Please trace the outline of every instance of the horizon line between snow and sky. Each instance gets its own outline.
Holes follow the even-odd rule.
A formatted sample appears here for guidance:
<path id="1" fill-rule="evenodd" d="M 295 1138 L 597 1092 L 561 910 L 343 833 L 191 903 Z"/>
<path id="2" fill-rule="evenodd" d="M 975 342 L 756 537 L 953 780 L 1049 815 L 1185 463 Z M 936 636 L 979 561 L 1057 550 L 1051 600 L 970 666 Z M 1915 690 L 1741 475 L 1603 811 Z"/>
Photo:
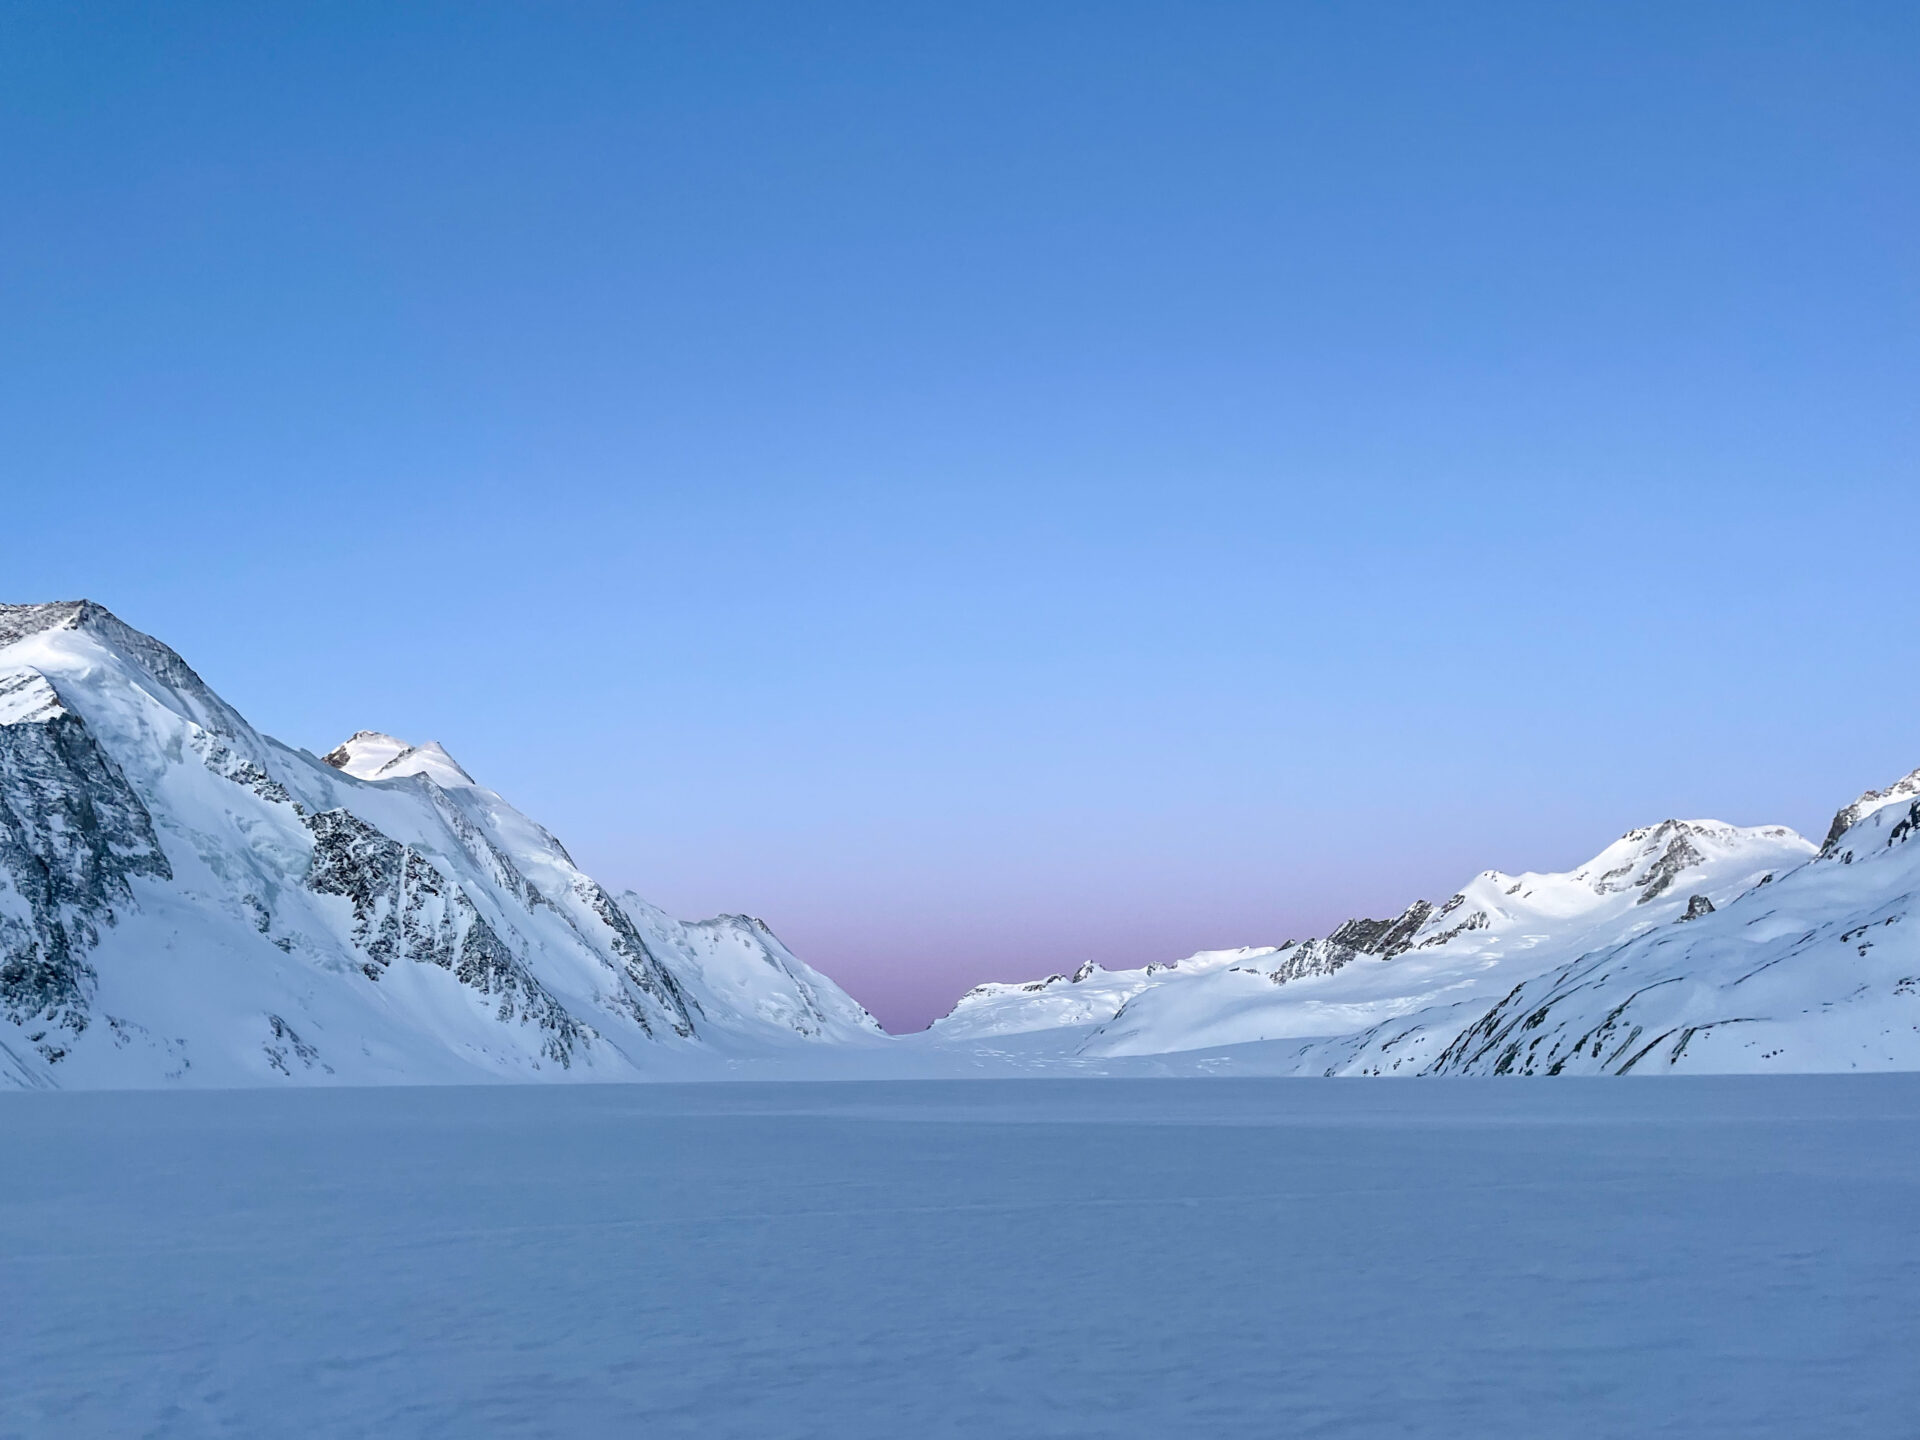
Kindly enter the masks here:
<path id="1" fill-rule="evenodd" d="M 66 7 L 28 3 L 0 15 L 0 294 L 10 602 L 91 596 L 173 646 L 265 732 L 321 753 L 362 727 L 430 740 L 559 836 L 593 875 L 689 916 L 749 910 L 898 1029 L 925 1024 L 970 984 L 1300 936 L 1446 894 L 1480 869 L 1568 869 L 1629 828 L 1671 816 L 1792 825 L 1818 840 L 1834 808 L 1920 764 L 1920 648 L 1901 538 L 1917 526 L 1920 13 L 1897 4 L 1565 7 L 1364 4 L 897 7 Z"/>

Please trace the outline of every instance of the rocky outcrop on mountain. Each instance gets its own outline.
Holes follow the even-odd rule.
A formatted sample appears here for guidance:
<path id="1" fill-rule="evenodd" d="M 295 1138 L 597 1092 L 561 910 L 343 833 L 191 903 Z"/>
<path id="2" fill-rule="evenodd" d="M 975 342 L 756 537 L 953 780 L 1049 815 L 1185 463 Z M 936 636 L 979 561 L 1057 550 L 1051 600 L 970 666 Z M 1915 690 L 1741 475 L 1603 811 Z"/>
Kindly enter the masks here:
<path id="1" fill-rule="evenodd" d="M 1823 859 L 1841 854 L 1842 842 L 1860 821 L 1878 810 L 1920 796 L 1920 769 L 1916 769 L 1884 789 L 1869 789 L 1857 799 L 1836 813 L 1820 852 Z"/>
<path id="2" fill-rule="evenodd" d="M 1920 797 L 1920 769 L 1916 769 L 1884 789 L 1869 789 L 1853 802 L 1836 813 L 1820 853 L 1823 858 L 1842 857 L 1852 852 L 1844 844 L 1850 832 L 1864 819 L 1880 810 Z"/>
<path id="3" fill-rule="evenodd" d="M 1434 913 L 1434 907 L 1423 900 L 1415 902 L 1399 916 L 1388 920 L 1356 918 L 1344 922 L 1323 939 L 1283 943 L 1270 960 L 1256 966 L 1276 985 L 1313 976 L 1330 975 L 1363 956 L 1388 959 L 1412 949 L 1425 923 Z"/>
<path id="4" fill-rule="evenodd" d="M 90 1022 L 88 995 L 93 974 L 85 956 L 132 898 L 131 881 L 140 875 L 169 880 L 171 871 L 145 806 L 78 716 L 65 707 L 44 677 L 31 670 L 0 671 L 0 1015 L 20 1028 L 27 1042 L 49 1063 L 59 1061 Z"/>
<path id="5" fill-rule="evenodd" d="M 316 894 L 343 896 L 353 906 L 352 944 L 366 957 L 360 971 L 373 982 L 395 961 L 432 964 L 452 973 L 460 983 L 496 1002 L 495 1018 L 503 1023 L 533 1024 L 545 1033 L 539 1052 L 565 1067 L 590 1035 L 541 985 L 525 964 L 481 917 L 474 902 L 420 852 L 396 842 L 345 809 L 331 809 L 306 817 L 316 841 L 307 883 Z"/>

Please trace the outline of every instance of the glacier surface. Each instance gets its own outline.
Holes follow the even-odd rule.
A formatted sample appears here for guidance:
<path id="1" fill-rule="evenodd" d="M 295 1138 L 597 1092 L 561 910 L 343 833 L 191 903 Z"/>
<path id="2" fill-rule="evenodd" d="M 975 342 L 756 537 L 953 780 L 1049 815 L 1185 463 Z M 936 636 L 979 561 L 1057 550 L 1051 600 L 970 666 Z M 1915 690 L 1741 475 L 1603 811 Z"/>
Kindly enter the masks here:
<path id="1" fill-rule="evenodd" d="M 1219 1081 L 587 1086 L 0 1094 L 0 1276 L 8 1335 L 0 1351 L 0 1436 L 337 1437 L 605 1436 L 778 1437 L 1403 1437 L 1886 1437 L 1911 1433 L 1919 1404 L 1920 1075 L 1423 1083 Z"/>

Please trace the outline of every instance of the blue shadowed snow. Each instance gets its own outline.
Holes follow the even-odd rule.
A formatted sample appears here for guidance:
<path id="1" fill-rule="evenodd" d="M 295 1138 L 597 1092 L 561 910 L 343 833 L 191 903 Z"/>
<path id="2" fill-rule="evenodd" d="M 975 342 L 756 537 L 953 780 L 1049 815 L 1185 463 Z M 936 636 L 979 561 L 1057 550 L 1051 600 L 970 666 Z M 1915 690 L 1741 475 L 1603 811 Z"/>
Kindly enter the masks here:
<path id="1" fill-rule="evenodd" d="M 1099 1436 L 1888 1436 L 1912 1433 L 1920 1407 L 1920 1075 L 1623 1081 L 1047 1081 L 0 1095 L 1 1435 L 16 1436 Z"/>

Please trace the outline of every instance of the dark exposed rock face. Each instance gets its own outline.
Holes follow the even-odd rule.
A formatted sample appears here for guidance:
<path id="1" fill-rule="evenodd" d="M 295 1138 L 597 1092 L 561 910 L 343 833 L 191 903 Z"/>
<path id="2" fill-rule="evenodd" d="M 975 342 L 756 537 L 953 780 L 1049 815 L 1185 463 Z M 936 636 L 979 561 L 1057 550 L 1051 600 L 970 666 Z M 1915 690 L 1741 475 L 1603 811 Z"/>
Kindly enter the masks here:
<path id="1" fill-rule="evenodd" d="M 1418 900 L 1399 916 L 1389 919 L 1349 919 L 1323 939 L 1314 939 L 1282 948 L 1278 962 L 1264 969 L 1275 985 L 1310 976 L 1331 974 L 1363 955 L 1386 959 L 1402 954 L 1413 947 L 1414 937 L 1435 911 L 1429 902 Z"/>
<path id="2" fill-rule="evenodd" d="M 533 885 L 506 854 L 499 849 L 445 791 L 428 783 L 420 782 L 421 789 L 473 859 L 493 881 L 502 887 L 527 909 L 553 908 L 548 898 Z"/>
<path id="3" fill-rule="evenodd" d="M 1920 795 L 1920 770 L 1915 770 L 1883 790 L 1868 790 L 1857 800 L 1836 813 L 1820 853 L 1823 858 L 1834 854 L 1843 835 L 1871 811 L 1890 801 Z"/>
<path id="4" fill-rule="evenodd" d="M 360 969 L 376 982 L 397 959 L 432 964 L 451 972 L 461 983 L 498 1000 L 497 1019 L 534 1024 L 547 1033 L 541 1053 L 567 1067 L 576 1048 L 593 1038 L 542 986 L 481 915 L 470 899 L 425 857 L 342 808 L 306 817 L 316 845 L 307 884 L 315 893 L 342 896 L 353 905 L 352 941 L 366 958 Z"/>
<path id="5" fill-rule="evenodd" d="M 581 937 L 595 951 L 611 951 L 619 978 L 617 986 L 600 997 L 633 1020 L 645 1033 L 653 1034 L 655 1022 L 662 1019 L 673 1032 L 683 1037 L 693 1037 L 698 1003 L 688 996 L 670 969 L 654 955 L 629 917 L 601 886 L 582 875 L 573 882 L 573 892 L 605 930 L 605 934 Z M 480 871 L 529 911 L 545 910 L 580 933 L 581 925 L 576 915 L 537 888 L 466 810 L 457 795 L 416 775 L 388 783 L 411 784 L 431 804 Z M 344 745 L 323 759 L 338 768 L 351 757 Z M 568 858 L 560 842 L 541 832 L 558 857 Z"/>
<path id="6" fill-rule="evenodd" d="M 1715 908 L 1709 897 L 1703 894 L 1696 894 L 1689 897 L 1688 907 L 1681 920 L 1694 920 L 1715 912 Z"/>
<path id="7" fill-rule="evenodd" d="M 654 1000 L 667 1015 L 672 1029 L 685 1038 L 695 1033 L 689 1007 L 692 1003 L 669 969 L 655 957 L 629 917 L 597 883 L 583 877 L 577 883 L 578 891 L 611 933 L 610 947 L 621 962 L 627 983 Z M 627 995 L 629 1013 L 644 1029 L 651 1030 L 644 1008 Z"/>
<path id="8" fill-rule="evenodd" d="M 1447 944 L 1461 935 L 1471 931 L 1488 928 L 1492 920 L 1485 910 L 1476 909 L 1453 924 L 1420 940 L 1418 947 L 1423 949 Z M 1439 914 L 1444 916 L 1458 909 L 1464 900 L 1463 896 L 1456 895 Z"/>
<path id="9" fill-rule="evenodd" d="M 1664 852 L 1640 875 L 1635 877 L 1633 884 L 1643 887 L 1636 904 L 1646 904 L 1664 894 L 1682 872 L 1702 863 L 1704 857 L 1685 834 L 1673 836 Z"/>
<path id="10" fill-rule="evenodd" d="M 317 1068 L 328 1074 L 334 1073 L 333 1067 L 321 1061 L 317 1048 L 306 1042 L 280 1015 L 268 1014 L 269 1039 L 262 1045 L 269 1064 L 282 1075 L 290 1078 L 293 1073 L 291 1065 L 296 1064 L 307 1071 Z"/>
<path id="11" fill-rule="evenodd" d="M 1703 863 L 1704 857 L 1693 843 L 1687 822 L 1668 820 L 1659 825 L 1630 832 L 1622 838 L 1629 841 L 1651 841 L 1657 845 L 1664 841 L 1664 848 L 1647 864 L 1637 859 L 1601 874 L 1590 882 L 1596 894 L 1607 895 L 1640 888 L 1641 892 L 1636 904 L 1650 903 L 1666 892 L 1683 871 Z"/>
<path id="12" fill-rule="evenodd" d="M 98 746 L 78 716 L 62 708 L 45 679 L 29 670 L 0 676 L 0 695 L 34 717 L 0 725 L 0 1014 L 27 1030 L 27 1037 L 50 1062 L 59 1060 L 67 1049 L 60 1035 L 76 1036 L 87 1027 L 92 973 L 84 954 L 98 942 L 100 926 L 114 924 L 116 907 L 131 903 L 130 879 L 143 875 L 171 879 L 170 865 L 156 838 L 149 813 L 110 757 Z"/>
<path id="13" fill-rule="evenodd" d="M 1920 800 L 1910 804 L 1904 817 L 1898 821 L 1890 828 L 1887 842 L 1889 846 L 1906 841 L 1909 836 L 1920 832 Z"/>
<path id="14" fill-rule="evenodd" d="M 284 804 L 292 803 L 291 793 L 257 762 L 237 754 L 217 738 L 203 732 L 195 747 L 209 770 L 273 803 Z"/>
<path id="15" fill-rule="evenodd" d="M 1412 946 L 1414 936 L 1433 913 L 1433 905 L 1419 899 L 1397 918 L 1389 920 L 1351 919 L 1336 929 L 1328 938 L 1330 943 L 1347 946 L 1359 952 L 1388 957 L 1403 953 Z"/>

